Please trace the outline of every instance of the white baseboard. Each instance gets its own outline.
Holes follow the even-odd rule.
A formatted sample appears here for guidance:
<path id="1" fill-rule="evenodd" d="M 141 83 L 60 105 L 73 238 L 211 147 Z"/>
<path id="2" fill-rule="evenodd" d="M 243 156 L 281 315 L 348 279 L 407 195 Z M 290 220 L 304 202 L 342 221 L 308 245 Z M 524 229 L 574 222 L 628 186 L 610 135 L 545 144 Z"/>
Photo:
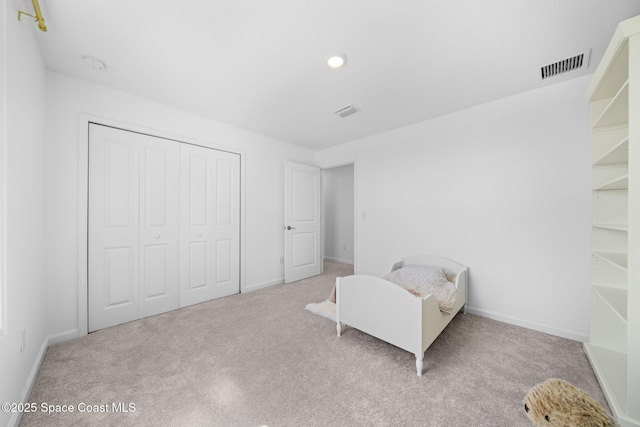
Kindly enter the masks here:
<path id="1" fill-rule="evenodd" d="M 47 336 L 47 342 L 48 340 L 47 346 L 53 345 L 73 339 L 79 337 L 79 333 L 78 329 L 73 329 L 68 331 L 60 333 Z"/>
<path id="2" fill-rule="evenodd" d="M 28 403 L 30 395 L 47 350 L 49 346 L 78 337 L 78 330 L 74 329 L 63 333 L 49 335 L 44 338 L 28 377 L 22 392 L 20 400 L 21 403 Z M 19 425 L 22 414 L 21 412 L 14 412 L 7 425 L 16 427 Z"/>
<path id="3" fill-rule="evenodd" d="M 534 330 L 556 336 L 582 342 L 588 342 L 588 335 L 578 332 L 555 328 L 550 326 L 527 321 L 520 319 L 468 306 L 467 312 L 473 314 L 499 321 L 510 324 Z"/>
<path id="4" fill-rule="evenodd" d="M 326 256 L 325 255 L 324 260 L 330 261 L 337 262 L 350 265 L 354 265 L 354 261 L 352 260 L 348 260 L 344 259 L 336 258 Z"/>
<path id="5" fill-rule="evenodd" d="M 280 279 L 276 279 L 269 281 L 256 284 L 248 285 L 245 288 L 242 292 L 248 292 L 264 288 L 275 285 L 284 283 L 284 278 L 278 278 Z"/>

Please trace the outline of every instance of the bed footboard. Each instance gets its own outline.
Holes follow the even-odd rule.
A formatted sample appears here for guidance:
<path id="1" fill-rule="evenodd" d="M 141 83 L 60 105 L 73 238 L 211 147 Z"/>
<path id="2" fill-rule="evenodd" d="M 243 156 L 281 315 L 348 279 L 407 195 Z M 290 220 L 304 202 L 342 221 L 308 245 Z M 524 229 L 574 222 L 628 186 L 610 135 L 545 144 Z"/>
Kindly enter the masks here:
<path id="1" fill-rule="evenodd" d="M 371 276 L 355 275 L 336 279 L 336 311 L 337 333 L 341 336 L 342 324 L 348 325 L 412 353 L 416 355 L 416 365 L 421 364 L 424 351 L 421 344 L 422 338 L 423 310 L 431 311 L 435 310 L 439 313 L 435 297 L 429 297 L 425 299 L 417 298 L 405 290 L 385 280 Z"/>
<path id="2" fill-rule="evenodd" d="M 354 275 L 336 279 L 336 326 L 338 338 L 342 333 L 345 324 L 414 354 L 416 358 L 416 368 L 418 376 L 422 375 L 424 353 L 461 308 L 466 312 L 467 294 L 467 269 L 459 264 L 436 256 L 421 255 L 403 259 L 405 264 L 440 265 L 456 275 L 453 279 L 457 289 L 456 302 L 450 315 L 443 314 L 440 310 L 435 296 L 431 295 L 424 298 L 416 297 L 402 288 L 381 278 L 365 275 Z M 395 264 L 393 270 L 402 266 L 402 262 Z"/>

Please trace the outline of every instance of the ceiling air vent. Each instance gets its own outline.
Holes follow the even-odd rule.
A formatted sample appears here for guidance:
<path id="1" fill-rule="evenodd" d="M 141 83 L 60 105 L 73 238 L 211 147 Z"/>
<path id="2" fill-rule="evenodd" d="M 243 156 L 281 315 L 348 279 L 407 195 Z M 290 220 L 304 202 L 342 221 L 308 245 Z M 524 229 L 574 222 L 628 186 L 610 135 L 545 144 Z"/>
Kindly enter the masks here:
<path id="1" fill-rule="evenodd" d="M 356 113 L 360 110 L 355 107 L 350 105 L 346 107 L 345 107 L 334 112 L 338 117 L 344 118 L 351 115 Z"/>
<path id="2" fill-rule="evenodd" d="M 550 64 L 544 65 L 540 67 L 540 75 L 542 81 L 571 71 L 587 68 L 589 60 L 591 49 L 584 50 L 585 51 Z"/>

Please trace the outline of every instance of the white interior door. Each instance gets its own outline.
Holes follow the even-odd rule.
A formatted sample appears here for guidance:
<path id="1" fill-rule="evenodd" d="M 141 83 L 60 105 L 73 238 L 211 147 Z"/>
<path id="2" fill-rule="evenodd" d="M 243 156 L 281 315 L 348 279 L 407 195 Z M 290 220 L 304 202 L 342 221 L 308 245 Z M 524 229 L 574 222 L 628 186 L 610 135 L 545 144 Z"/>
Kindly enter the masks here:
<path id="1" fill-rule="evenodd" d="M 178 143 L 171 141 L 99 125 L 91 124 L 89 128 L 89 176 L 88 291 L 89 332 L 177 308 L 179 304 L 179 274 Z"/>
<path id="2" fill-rule="evenodd" d="M 186 306 L 239 292 L 239 237 L 240 203 L 239 180 L 240 160 L 239 155 L 182 143 L 180 148 L 181 176 L 181 241 L 180 306 Z"/>
<path id="3" fill-rule="evenodd" d="M 320 168 L 291 162 L 285 162 L 285 203 L 284 234 L 285 249 L 284 266 L 285 283 L 296 281 L 322 273 L 321 232 L 321 193 Z"/>

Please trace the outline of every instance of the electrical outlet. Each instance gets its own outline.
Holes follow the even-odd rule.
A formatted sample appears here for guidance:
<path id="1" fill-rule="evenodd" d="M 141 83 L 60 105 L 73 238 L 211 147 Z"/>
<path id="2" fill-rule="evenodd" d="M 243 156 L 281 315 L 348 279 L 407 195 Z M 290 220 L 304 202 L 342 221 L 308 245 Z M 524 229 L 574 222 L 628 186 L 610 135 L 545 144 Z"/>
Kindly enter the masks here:
<path id="1" fill-rule="evenodd" d="M 20 353 L 23 353 L 26 348 L 26 329 L 23 329 L 21 332 L 21 340 Z"/>

